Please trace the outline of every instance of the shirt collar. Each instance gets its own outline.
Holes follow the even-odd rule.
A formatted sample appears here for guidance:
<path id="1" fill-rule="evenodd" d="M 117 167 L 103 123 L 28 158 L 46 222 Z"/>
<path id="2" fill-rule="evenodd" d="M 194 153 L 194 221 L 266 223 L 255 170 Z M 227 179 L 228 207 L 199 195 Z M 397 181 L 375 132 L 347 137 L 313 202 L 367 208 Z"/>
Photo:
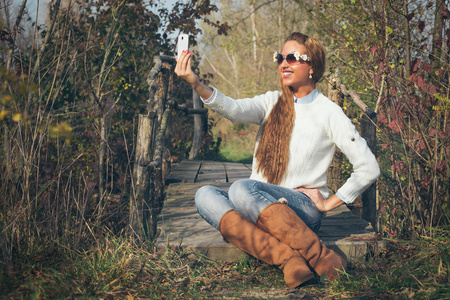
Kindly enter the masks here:
<path id="1" fill-rule="evenodd" d="M 319 93 L 317 89 L 314 89 L 313 92 L 312 92 L 306 96 L 298 98 L 297 99 L 294 95 L 294 101 L 295 103 L 304 104 L 309 104 L 313 102 L 318 95 Z"/>

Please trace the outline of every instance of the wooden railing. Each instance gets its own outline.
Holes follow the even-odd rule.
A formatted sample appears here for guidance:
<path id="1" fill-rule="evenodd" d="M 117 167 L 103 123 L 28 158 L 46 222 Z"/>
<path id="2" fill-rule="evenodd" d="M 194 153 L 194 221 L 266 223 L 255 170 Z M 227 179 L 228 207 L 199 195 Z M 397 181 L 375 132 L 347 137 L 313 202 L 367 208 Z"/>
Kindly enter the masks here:
<path id="1" fill-rule="evenodd" d="M 154 60 L 154 66 L 146 79 L 149 86 L 149 95 L 145 114 L 140 114 L 138 123 L 135 158 L 131 187 L 129 213 L 129 224 L 128 228 L 129 234 L 139 239 L 154 239 L 157 235 L 157 216 L 163 208 L 165 178 L 170 171 L 170 149 L 169 144 L 170 140 L 167 129 L 171 127 L 172 111 L 177 110 L 184 113 L 198 115 L 207 113 L 207 109 L 199 107 L 190 108 L 180 105 L 170 94 L 170 86 L 173 82 L 173 69 L 176 63 L 175 58 L 168 56 L 156 56 Z M 203 132 L 197 132 L 193 135 L 201 136 Z M 195 124 L 197 131 L 203 129 Z"/>

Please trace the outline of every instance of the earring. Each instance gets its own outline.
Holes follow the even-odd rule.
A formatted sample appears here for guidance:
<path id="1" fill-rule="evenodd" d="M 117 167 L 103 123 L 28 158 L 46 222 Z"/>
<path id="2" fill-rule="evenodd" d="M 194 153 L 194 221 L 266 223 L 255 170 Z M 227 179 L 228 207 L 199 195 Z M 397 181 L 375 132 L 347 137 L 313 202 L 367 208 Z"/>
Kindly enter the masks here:
<path id="1" fill-rule="evenodd" d="M 312 74 L 310 72 L 309 76 L 309 79 L 312 79 Z"/>

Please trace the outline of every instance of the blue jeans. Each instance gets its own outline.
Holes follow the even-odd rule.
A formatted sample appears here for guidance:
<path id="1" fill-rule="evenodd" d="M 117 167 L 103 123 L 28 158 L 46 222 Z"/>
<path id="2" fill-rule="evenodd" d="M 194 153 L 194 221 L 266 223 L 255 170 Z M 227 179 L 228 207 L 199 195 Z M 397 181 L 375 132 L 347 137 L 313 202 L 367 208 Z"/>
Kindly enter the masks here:
<path id="1" fill-rule="evenodd" d="M 317 233 L 320 227 L 322 219 L 322 213 L 318 211 L 313 201 L 302 192 L 298 190 L 286 188 L 280 186 L 249 179 L 243 179 L 235 182 L 230 186 L 228 193 L 214 186 L 203 186 L 196 192 L 195 199 L 195 204 L 199 213 L 206 221 L 217 229 L 219 229 L 219 222 L 222 216 L 229 210 L 233 209 L 251 222 L 256 223 L 257 218 L 262 210 L 271 203 L 278 202 L 279 198 L 284 198 L 288 201 L 288 206 L 301 218 L 310 229 Z"/>

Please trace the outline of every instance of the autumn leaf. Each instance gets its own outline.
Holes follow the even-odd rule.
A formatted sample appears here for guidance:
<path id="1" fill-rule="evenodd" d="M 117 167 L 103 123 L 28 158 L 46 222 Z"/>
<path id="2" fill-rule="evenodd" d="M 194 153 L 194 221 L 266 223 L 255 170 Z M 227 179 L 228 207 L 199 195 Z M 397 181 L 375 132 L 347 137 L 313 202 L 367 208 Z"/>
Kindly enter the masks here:
<path id="1" fill-rule="evenodd" d="M 22 119 L 22 115 L 19 113 L 14 113 L 12 119 L 13 121 L 18 122 Z"/>
<path id="2" fill-rule="evenodd" d="M 6 117 L 9 112 L 10 111 L 4 110 L 0 112 L 0 120 L 2 120 Z"/>
<path id="3" fill-rule="evenodd" d="M 64 122 L 54 125 L 50 125 L 48 129 L 50 138 L 55 138 L 62 137 L 66 138 L 66 143 L 70 143 L 70 142 L 72 135 L 72 127 L 68 124 Z"/>

